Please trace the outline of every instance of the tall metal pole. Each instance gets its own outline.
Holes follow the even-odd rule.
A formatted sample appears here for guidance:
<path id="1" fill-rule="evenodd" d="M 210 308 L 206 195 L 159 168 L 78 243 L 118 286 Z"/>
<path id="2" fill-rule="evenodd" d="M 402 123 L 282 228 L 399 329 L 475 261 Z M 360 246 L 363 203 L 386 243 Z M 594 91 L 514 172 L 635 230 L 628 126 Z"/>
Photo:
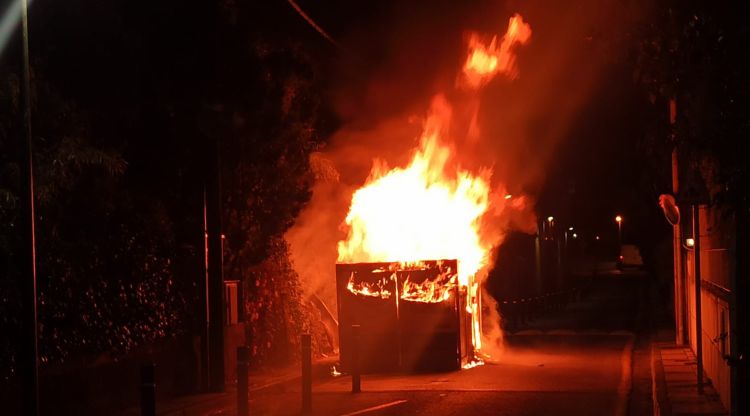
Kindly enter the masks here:
<path id="1" fill-rule="evenodd" d="M 701 256 L 700 251 L 701 244 L 700 239 L 700 221 L 699 217 L 700 211 L 699 205 L 695 204 L 692 208 L 693 226 L 694 252 L 695 308 L 696 322 L 695 321 L 696 344 L 697 387 L 699 393 L 703 393 L 703 376 L 702 333 L 701 293 L 701 281 L 700 260 Z"/>
<path id="2" fill-rule="evenodd" d="M 202 276 L 200 295 L 200 304 L 201 332 L 200 336 L 201 340 L 200 353 L 200 387 L 201 391 L 206 392 L 210 391 L 210 348 L 209 339 L 210 331 L 209 272 L 209 248 L 207 210 L 207 191 L 206 179 L 204 179 L 203 192 L 203 233 L 204 253 L 204 268 Z"/>
<path id="3" fill-rule="evenodd" d="M 674 276 L 673 280 L 674 286 L 674 305 L 675 327 L 676 344 L 681 345 L 687 343 L 687 331 L 686 304 L 686 287 L 684 279 L 682 259 L 682 242 L 680 224 L 673 225 L 673 260 Z M 672 173 L 672 193 L 676 198 L 679 193 L 679 175 L 678 152 L 675 134 L 676 114 L 677 108 L 676 99 L 672 98 L 669 102 L 669 120 L 671 131 L 671 136 L 670 138 L 674 145 L 671 157 Z"/>
<path id="4" fill-rule="evenodd" d="M 20 110 L 24 142 L 21 160 L 21 215 L 23 231 L 24 246 L 22 252 L 21 285 L 23 300 L 23 340 L 21 344 L 20 359 L 20 372 L 22 383 L 24 414 L 34 416 L 39 414 L 38 352 L 37 315 L 37 292 L 35 234 L 34 189 L 32 145 L 31 103 L 30 94 L 31 82 L 30 78 L 28 22 L 28 0 L 21 0 L 21 47 L 22 63 L 21 68 L 22 76 L 20 89 L 22 106 Z"/>
<path id="5" fill-rule="evenodd" d="M 206 193 L 206 225 L 208 233 L 208 291 L 209 313 L 209 372 L 210 390 L 217 392 L 223 391 L 225 386 L 224 357 L 224 293 L 223 266 L 221 208 L 221 188 L 219 143 L 217 139 L 209 139 Z"/>

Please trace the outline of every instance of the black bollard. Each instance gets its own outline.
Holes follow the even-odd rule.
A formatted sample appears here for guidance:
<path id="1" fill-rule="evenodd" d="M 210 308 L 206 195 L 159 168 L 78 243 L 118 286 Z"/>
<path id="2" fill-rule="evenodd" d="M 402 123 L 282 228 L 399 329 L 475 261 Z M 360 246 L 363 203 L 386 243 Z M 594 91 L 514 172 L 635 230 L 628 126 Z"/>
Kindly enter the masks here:
<path id="1" fill-rule="evenodd" d="M 302 396 L 302 413 L 310 413 L 312 410 L 312 365 L 311 334 L 303 334 L 301 340 L 301 346 Z"/>
<path id="2" fill-rule="evenodd" d="M 248 378 L 249 356 L 249 348 L 246 346 L 239 346 L 237 349 L 237 416 L 248 416 L 249 411 L 248 404 L 249 399 L 248 390 Z"/>
<path id="3" fill-rule="evenodd" d="M 142 366 L 141 371 L 141 416 L 156 416 L 156 393 L 155 370 L 155 364 L 151 363 Z"/>
<path id="4" fill-rule="evenodd" d="M 352 393 L 361 393 L 360 365 L 360 325 L 351 325 L 352 349 L 352 355 L 351 353 L 352 361 L 351 365 L 352 379 Z"/>

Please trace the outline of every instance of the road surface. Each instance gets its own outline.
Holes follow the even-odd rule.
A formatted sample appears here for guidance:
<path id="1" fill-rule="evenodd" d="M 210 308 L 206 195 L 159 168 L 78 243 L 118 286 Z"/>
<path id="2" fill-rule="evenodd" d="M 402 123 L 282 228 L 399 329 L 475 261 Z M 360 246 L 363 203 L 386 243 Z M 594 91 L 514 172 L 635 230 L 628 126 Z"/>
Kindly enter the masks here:
<path id="1" fill-rule="evenodd" d="M 649 408 L 650 376 L 648 372 L 648 356 L 642 357 L 636 352 L 645 344 L 639 335 L 646 311 L 643 303 L 648 297 L 645 275 L 634 273 L 601 275 L 592 285 L 591 292 L 586 298 L 548 316 L 536 320 L 526 329 L 506 338 L 506 347 L 497 362 L 457 372 L 409 375 L 367 375 L 362 378 L 362 393 L 352 395 L 349 376 L 341 376 L 318 383 L 314 386 L 313 415 L 613 415 L 644 414 Z M 292 388 L 286 391 L 274 392 L 251 398 L 250 407 L 252 415 L 299 415 L 301 406 L 299 389 Z"/>

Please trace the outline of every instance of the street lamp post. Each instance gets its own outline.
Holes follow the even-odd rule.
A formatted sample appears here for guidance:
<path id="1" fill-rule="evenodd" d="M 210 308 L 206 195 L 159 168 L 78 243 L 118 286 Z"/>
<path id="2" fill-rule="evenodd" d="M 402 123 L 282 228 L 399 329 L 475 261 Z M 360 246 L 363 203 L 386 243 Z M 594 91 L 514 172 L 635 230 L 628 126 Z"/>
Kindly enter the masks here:
<path id="1" fill-rule="evenodd" d="M 550 239 L 554 239 L 553 229 L 554 223 L 554 218 L 553 216 L 549 216 L 548 218 L 547 216 L 547 237 Z"/>
<path id="2" fill-rule="evenodd" d="M 622 227 L 622 223 L 623 219 L 621 215 L 617 215 L 615 218 L 616 223 L 617 221 L 618 229 L 618 247 L 621 252 L 622 246 L 622 231 L 621 233 Z"/>
<path id="3" fill-rule="evenodd" d="M 20 84 L 21 102 L 20 113 L 22 129 L 23 149 L 20 163 L 21 171 L 21 185 L 20 196 L 24 246 L 22 252 L 22 272 L 20 277 L 22 293 L 24 335 L 21 349 L 19 367 L 22 383 L 24 415 L 35 416 L 39 414 L 39 394 L 38 371 L 39 371 L 37 321 L 37 290 L 36 267 L 34 196 L 34 180 L 33 175 L 30 70 L 29 57 L 28 0 L 18 0 L 20 5 L 21 80 Z"/>

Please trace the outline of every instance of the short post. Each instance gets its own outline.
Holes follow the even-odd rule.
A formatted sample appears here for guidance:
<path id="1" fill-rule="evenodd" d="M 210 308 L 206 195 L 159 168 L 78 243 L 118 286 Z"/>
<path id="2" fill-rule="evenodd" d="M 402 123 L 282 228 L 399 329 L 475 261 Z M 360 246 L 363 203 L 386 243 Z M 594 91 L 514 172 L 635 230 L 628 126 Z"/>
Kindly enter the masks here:
<path id="1" fill-rule="evenodd" d="M 352 361 L 351 365 L 352 379 L 352 393 L 361 393 L 360 365 L 360 325 L 351 325 L 352 349 L 352 355 L 351 353 Z"/>
<path id="2" fill-rule="evenodd" d="M 302 413 L 310 413 L 312 410 L 312 359 L 311 338 L 311 334 L 303 334 L 301 340 L 301 348 L 302 394 Z"/>
<path id="3" fill-rule="evenodd" d="M 249 357 L 249 350 L 248 346 L 239 346 L 237 349 L 237 367 L 236 371 L 237 375 L 237 416 L 248 416 L 249 411 L 248 404 L 249 399 L 248 390 L 248 379 Z"/>
<path id="4" fill-rule="evenodd" d="M 151 363 L 142 366 L 141 371 L 141 416 L 156 416 L 156 393 L 155 370 L 155 364 Z"/>

